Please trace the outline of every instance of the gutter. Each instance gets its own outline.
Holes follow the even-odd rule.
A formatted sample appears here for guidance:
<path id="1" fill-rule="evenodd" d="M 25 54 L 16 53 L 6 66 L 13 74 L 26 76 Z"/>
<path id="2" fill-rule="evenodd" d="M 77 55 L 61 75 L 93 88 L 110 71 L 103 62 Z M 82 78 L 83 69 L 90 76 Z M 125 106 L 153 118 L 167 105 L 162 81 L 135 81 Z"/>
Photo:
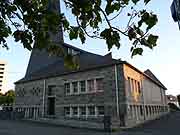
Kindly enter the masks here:
<path id="1" fill-rule="evenodd" d="M 117 66 L 116 63 L 114 67 L 115 71 L 115 81 L 116 95 L 116 107 L 117 115 L 119 118 L 119 95 L 118 82 L 118 77 L 117 70 Z"/>
<path id="2" fill-rule="evenodd" d="M 46 80 L 44 79 L 43 92 L 43 104 L 42 108 L 43 106 L 42 111 L 42 117 L 44 117 L 45 113 L 45 99 L 46 87 Z"/>

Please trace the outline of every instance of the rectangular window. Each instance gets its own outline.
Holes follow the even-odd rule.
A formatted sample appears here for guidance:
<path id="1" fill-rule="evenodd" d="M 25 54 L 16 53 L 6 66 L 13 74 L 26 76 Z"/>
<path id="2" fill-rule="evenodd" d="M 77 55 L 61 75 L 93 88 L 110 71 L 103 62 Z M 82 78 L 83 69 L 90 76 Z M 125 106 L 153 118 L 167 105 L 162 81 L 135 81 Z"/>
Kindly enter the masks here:
<path id="1" fill-rule="evenodd" d="M 134 80 L 134 92 L 137 92 L 137 82 L 138 81 Z"/>
<path id="2" fill-rule="evenodd" d="M 72 85 L 73 93 L 78 93 L 78 82 L 73 82 Z"/>
<path id="3" fill-rule="evenodd" d="M 77 55 L 79 52 L 72 49 L 72 55 Z"/>
<path id="4" fill-rule="evenodd" d="M 98 114 L 99 115 L 104 115 L 104 106 L 97 106 Z"/>
<path id="5" fill-rule="evenodd" d="M 70 48 L 68 48 L 68 54 L 71 55 L 72 55 L 72 49 Z"/>
<path id="6" fill-rule="evenodd" d="M 72 114 L 73 116 L 77 116 L 78 114 L 78 107 L 72 107 Z"/>
<path id="7" fill-rule="evenodd" d="M 149 114 L 148 107 L 149 106 L 145 106 L 146 113 L 147 117 L 149 115 L 148 112 Z"/>
<path id="8" fill-rule="evenodd" d="M 88 91 L 90 92 L 94 91 L 94 80 L 88 80 Z"/>
<path id="9" fill-rule="evenodd" d="M 4 68 L 0 68 L 0 70 L 4 70 Z"/>
<path id="10" fill-rule="evenodd" d="M 135 80 L 131 79 L 131 89 L 132 95 L 134 92 L 134 81 Z"/>
<path id="11" fill-rule="evenodd" d="M 131 80 L 128 76 L 128 91 L 131 91 Z"/>
<path id="12" fill-rule="evenodd" d="M 138 87 L 137 85 L 138 89 L 138 93 L 140 94 L 141 92 L 141 88 L 139 80 L 137 83 Z"/>
<path id="13" fill-rule="evenodd" d="M 140 115 L 143 116 L 143 108 L 141 104 L 140 107 Z"/>
<path id="14" fill-rule="evenodd" d="M 54 90 L 55 86 L 53 84 L 52 86 L 48 86 L 48 96 L 56 95 L 55 94 L 55 88 Z"/>
<path id="15" fill-rule="evenodd" d="M 3 78 L 3 76 L 0 76 L 0 78 Z"/>
<path id="16" fill-rule="evenodd" d="M 5 66 L 5 64 L 0 64 L 0 66 Z"/>
<path id="17" fill-rule="evenodd" d="M 70 107 L 64 107 L 64 112 L 65 116 L 70 116 Z"/>
<path id="18" fill-rule="evenodd" d="M 80 92 L 86 92 L 86 81 L 80 81 Z"/>
<path id="19" fill-rule="evenodd" d="M 95 106 L 89 106 L 88 109 L 88 115 L 90 115 L 94 116 L 95 114 Z"/>
<path id="20" fill-rule="evenodd" d="M 103 91 L 103 79 L 102 78 L 98 78 L 97 80 L 96 78 L 96 90 L 99 91 Z"/>
<path id="21" fill-rule="evenodd" d="M 65 83 L 65 92 L 66 94 L 70 94 L 70 83 Z"/>
<path id="22" fill-rule="evenodd" d="M 0 72 L 0 74 L 3 74 L 5 72 Z"/>
<path id="23" fill-rule="evenodd" d="M 80 108 L 79 106 L 80 116 L 85 116 L 86 114 L 86 107 L 85 106 L 81 106 Z"/>

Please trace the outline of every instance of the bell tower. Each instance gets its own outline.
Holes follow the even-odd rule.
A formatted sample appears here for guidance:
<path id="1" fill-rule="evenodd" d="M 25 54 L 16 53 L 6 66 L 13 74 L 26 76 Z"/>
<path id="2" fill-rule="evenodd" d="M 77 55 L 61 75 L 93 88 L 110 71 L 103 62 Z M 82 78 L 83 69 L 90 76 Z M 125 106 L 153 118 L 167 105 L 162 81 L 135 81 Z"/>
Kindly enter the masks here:
<path id="1" fill-rule="evenodd" d="M 46 50 L 41 50 L 41 51 L 37 49 L 33 48 L 31 54 L 30 58 L 26 72 L 26 75 L 24 76 L 27 76 L 34 72 L 35 72 L 44 67 L 48 66 L 48 65 L 53 63 L 59 59 L 60 59 L 62 58 L 58 58 L 54 56 L 50 56 L 49 57 L 48 52 L 44 51 Z M 51 11 L 56 12 L 60 14 L 60 0 L 49 0 L 48 6 L 47 7 L 49 11 Z M 62 45 L 64 41 L 63 40 L 63 32 L 62 27 L 60 27 L 59 32 L 55 34 L 51 34 L 50 32 L 50 34 L 52 41 L 58 43 L 61 47 L 61 43 Z"/>

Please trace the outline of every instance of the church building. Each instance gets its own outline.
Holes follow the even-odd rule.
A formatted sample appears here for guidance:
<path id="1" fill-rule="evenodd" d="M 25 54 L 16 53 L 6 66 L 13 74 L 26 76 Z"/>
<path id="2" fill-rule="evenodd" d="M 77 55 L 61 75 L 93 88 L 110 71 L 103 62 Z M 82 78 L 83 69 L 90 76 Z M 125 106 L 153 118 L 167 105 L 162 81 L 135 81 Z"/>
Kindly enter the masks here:
<path id="1" fill-rule="evenodd" d="M 68 55 L 69 54 L 78 59 L 78 69 L 70 69 L 64 66 L 64 59 L 60 57 L 51 56 L 50 57 L 46 51 L 40 51 L 36 49 L 33 49 L 31 55 L 25 77 L 15 83 L 15 91 L 16 95 L 15 106 L 15 110 L 24 112 L 24 119 L 41 120 L 73 126 L 86 127 L 103 128 L 104 116 L 108 116 L 111 118 L 112 128 L 131 127 L 149 120 L 154 119 L 166 114 L 168 110 L 165 93 L 167 89 L 149 69 L 144 72 L 141 71 L 127 62 L 115 59 L 112 58 L 111 53 L 103 56 L 88 52 L 63 42 L 60 45 Z M 59 0 L 53 0 L 53 4 L 52 8 L 58 12 L 60 12 Z M 63 40 L 62 31 L 61 29 L 60 32 L 54 37 L 54 41 Z"/>

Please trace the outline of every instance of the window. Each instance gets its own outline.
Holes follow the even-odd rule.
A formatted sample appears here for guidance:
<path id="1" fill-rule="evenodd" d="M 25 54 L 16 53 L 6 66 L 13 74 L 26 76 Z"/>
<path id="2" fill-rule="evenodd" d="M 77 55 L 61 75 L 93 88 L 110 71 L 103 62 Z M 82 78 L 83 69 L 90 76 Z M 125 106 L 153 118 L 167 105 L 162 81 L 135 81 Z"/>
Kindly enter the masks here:
<path id="1" fill-rule="evenodd" d="M 90 92 L 94 91 L 94 80 L 88 80 L 88 91 Z"/>
<path id="2" fill-rule="evenodd" d="M 75 55 L 79 53 L 79 52 L 72 49 L 72 55 Z"/>
<path id="3" fill-rule="evenodd" d="M 71 48 L 68 48 L 68 54 L 73 55 L 75 55 L 79 53 L 79 52 Z"/>
<path id="4" fill-rule="evenodd" d="M 55 86 L 53 84 L 52 86 L 48 86 L 48 96 L 56 95 L 55 94 L 55 88 L 54 90 Z"/>
<path id="5" fill-rule="evenodd" d="M 65 92 L 66 94 L 70 94 L 70 83 L 65 83 Z"/>
<path id="6" fill-rule="evenodd" d="M 68 48 L 68 54 L 72 55 L 70 54 L 72 54 L 72 49 L 70 48 Z"/>
<path id="7" fill-rule="evenodd" d="M 77 93 L 78 91 L 78 82 L 73 82 L 72 85 L 73 93 Z"/>
<path id="8" fill-rule="evenodd" d="M 0 78 L 3 78 L 3 76 L 0 76 Z"/>
<path id="9" fill-rule="evenodd" d="M 4 68 L 0 68 L 0 70 L 4 70 Z"/>
<path id="10" fill-rule="evenodd" d="M 144 106 L 140 105 L 140 115 L 143 116 L 143 107 Z"/>
<path id="11" fill-rule="evenodd" d="M 104 106 L 99 106 L 97 107 L 98 113 L 98 115 L 104 115 Z"/>
<path id="12" fill-rule="evenodd" d="M 80 92 L 85 92 L 86 90 L 86 82 L 84 81 L 80 81 Z"/>
<path id="13" fill-rule="evenodd" d="M 148 106 L 145 107 L 146 111 L 146 115 L 148 116 Z"/>
<path id="14" fill-rule="evenodd" d="M 0 74 L 3 74 L 3 72 L 0 72 Z"/>
<path id="15" fill-rule="evenodd" d="M 131 92 L 134 93 L 134 81 L 135 80 L 131 79 Z"/>
<path id="16" fill-rule="evenodd" d="M 78 114 L 78 107 L 72 107 L 72 115 L 77 116 Z"/>
<path id="17" fill-rule="evenodd" d="M 80 107 L 79 106 L 80 116 L 85 116 L 86 114 L 86 107 L 84 106 Z"/>
<path id="18" fill-rule="evenodd" d="M 137 82 L 138 88 L 138 93 L 141 93 L 141 89 L 140 82 Z"/>
<path id="19" fill-rule="evenodd" d="M 5 64 L 0 64 L 0 66 L 5 66 Z"/>
<path id="20" fill-rule="evenodd" d="M 88 113 L 89 111 L 88 115 L 95 115 L 95 106 L 89 106 L 88 109 Z"/>
<path id="21" fill-rule="evenodd" d="M 65 116 L 70 116 L 70 107 L 64 107 L 64 112 Z"/>
<path id="22" fill-rule="evenodd" d="M 128 91 L 131 91 L 131 80 L 129 76 L 128 79 Z"/>
<path id="23" fill-rule="evenodd" d="M 101 78 L 97 79 L 96 80 L 96 90 L 98 91 L 102 91 L 103 89 L 103 79 Z"/>

